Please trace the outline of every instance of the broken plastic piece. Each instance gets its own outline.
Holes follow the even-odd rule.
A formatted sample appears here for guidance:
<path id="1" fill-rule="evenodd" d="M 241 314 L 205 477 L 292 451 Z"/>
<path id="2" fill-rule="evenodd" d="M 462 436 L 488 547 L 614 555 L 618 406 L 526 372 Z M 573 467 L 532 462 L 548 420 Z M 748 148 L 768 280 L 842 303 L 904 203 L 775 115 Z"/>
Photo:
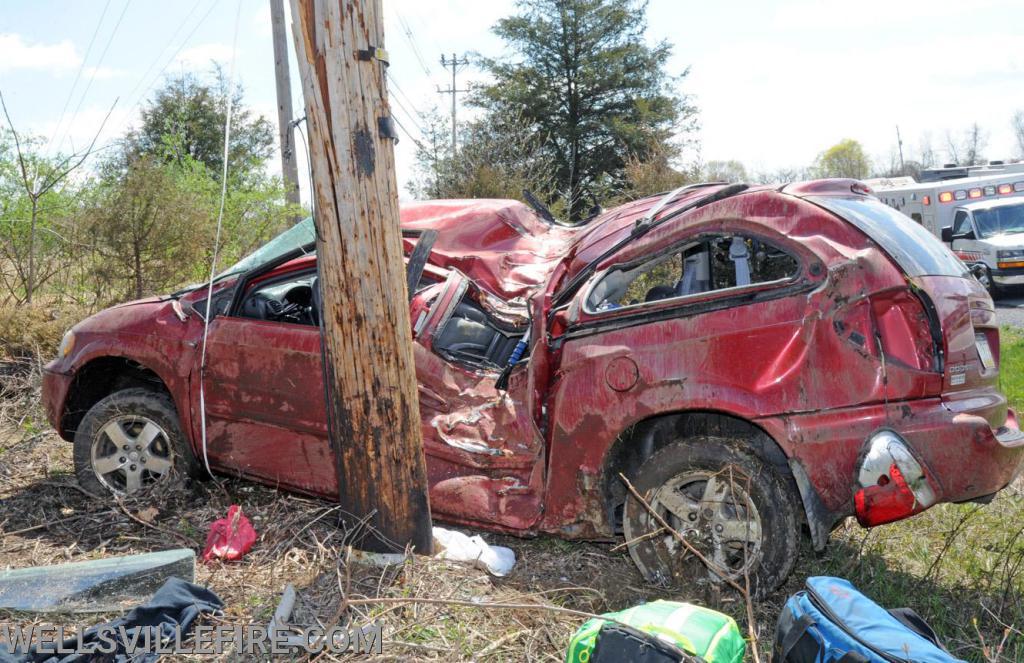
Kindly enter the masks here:
<path id="1" fill-rule="evenodd" d="M 231 505 L 225 518 L 218 519 L 212 524 L 202 556 L 203 561 L 209 561 L 214 557 L 230 561 L 239 559 L 251 549 L 257 538 L 256 532 L 239 505 Z"/>
<path id="2" fill-rule="evenodd" d="M 0 608 L 14 610 L 52 612 L 102 612 L 126 610 L 149 600 L 168 578 L 177 577 L 190 582 L 194 577 L 195 552 L 190 549 L 176 549 L 165 551 L 49 566 L 0 571 Z"/>
<path id="3" fill-rule="evenodd" d="M 468 536 L 460 532 L 433 527 L 434 545 L 436 558 L 470 562 L 479 568 L 499 577 L 507 575 L 512 571 L 515 563 L 515 553 L 510 548 L 489 545 L 479 536 Z"/>

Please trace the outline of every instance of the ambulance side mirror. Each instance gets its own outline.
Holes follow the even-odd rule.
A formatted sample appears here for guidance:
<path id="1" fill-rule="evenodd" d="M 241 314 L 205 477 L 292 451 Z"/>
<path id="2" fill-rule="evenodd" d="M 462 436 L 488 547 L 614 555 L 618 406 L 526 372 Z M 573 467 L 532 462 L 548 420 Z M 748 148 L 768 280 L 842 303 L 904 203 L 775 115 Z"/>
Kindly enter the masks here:
<path id="1" fill-rule="evenodd" d="M 942 242 L 949 243 L 953 242 L 952 226 L 946 226 L 941 229 L 941 238 Z"/>

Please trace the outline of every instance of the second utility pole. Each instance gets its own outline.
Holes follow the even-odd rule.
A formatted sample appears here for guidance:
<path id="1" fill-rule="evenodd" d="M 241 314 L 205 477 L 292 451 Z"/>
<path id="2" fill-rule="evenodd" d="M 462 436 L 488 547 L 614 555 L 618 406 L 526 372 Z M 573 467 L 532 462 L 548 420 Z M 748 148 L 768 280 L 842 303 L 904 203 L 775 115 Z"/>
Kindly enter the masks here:
<path id="1" fill-rule="evenodd" d="M 457 89 L 457 74 L 460 68 L 469 65 L 469 60 L 464 56 L 460 59 L 454 52 L 450 61 L 442 54 L 440 62 L 446 69 L 450 67 L 452 72 L 452 84 L 447 90 L 443 90 L 439 87 L 438 92 L 444 94 L 450 94 L 452 105 L 451 114 L 452 134 L 451 138 L 452 146 L 452 157 L 456 156 L 457 148 L 457 94 L 469 91 L 465 89 Z"/>
<path id="2" fill-rule="evenodd" d="M 293 139 L 294 129 L 287 40 L 285 26 L 283 0 L 270 0 L 273 48 L 275 64 L 276 92 L 278 108 L 280 151 L 281 149 L 282 175 L 287 201 L 297 208 L 300 202 L 295 146 Z"/>

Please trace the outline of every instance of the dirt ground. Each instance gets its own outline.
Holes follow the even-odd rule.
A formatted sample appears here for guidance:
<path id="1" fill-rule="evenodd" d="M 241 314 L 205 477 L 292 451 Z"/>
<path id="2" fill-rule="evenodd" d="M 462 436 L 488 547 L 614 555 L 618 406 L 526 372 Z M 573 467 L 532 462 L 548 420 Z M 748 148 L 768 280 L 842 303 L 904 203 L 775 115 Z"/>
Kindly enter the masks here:
<path id="1" fill-rule="evenodd" d="M 626 553 L 612 545 L 572 543 L 549 537 L 528 540 L 482 533 L 488 542 L 512 547 L 518 562 L 510 577 L 496 578 L 463 564 L 414 556 L 401 565 L 380 569 L 346 561 L 346 533 L 337 527 L 337 505 L 292 495 L 237 479 L 203 481 L 141 501 L 118 502 L 84 494 L 73 476 L 71 448 L 44 425 L 38 411 L 38 390 L 30 389 L 0 398 L 0 568 L 18 568 L 185 547 L 201 551 L 210 523 L 225 514 L 230 504 L 241 504 L 260 535 L 255 547 L 241 562 L 196 564 L 196 582 L 214 590 L 226 603 L 224 614 L 213 621 L 236 624 L 267 624 L 288 582 L 300 591 L 292 623 L 306 625 L 382 623 L 384 648 L 380 660 L 563 661 L 569 638 L 585 617 L 542 609 L 543 604 L 597 614 L 660 598 L 691 601 L 730 613 L 746 633 L 745 606 L 735 594 L 702 587 L 670 594 L 645 584 Z M 755 629 L 762 661 L 767 661 L 779 607 L 811 575 L 843 575 L 886 606 L 910 605 L 932 622 L 953 652 L 972 661 L 1024 661 L 1021 567 L 1024 563 L 1024 499 L 1015 487 L 986 507 L 943 505 L 911 521 L 866 532 L 850 522 L 836 530 L 825 553 L 814 553 L 805 544 L 801 560 L 786 586 L 755 607 Z M 0 610 L 0 624 L 45 622 L 87 626 L 114 616 L 14 614 Z M 345 604 L 374 597 L 438 599 L 515 605 L 515 609 L 405 603 Z M 230 651 L 222 660 L 246 659 Z M 341 660 L 326 654 L 319 660 Z"/>

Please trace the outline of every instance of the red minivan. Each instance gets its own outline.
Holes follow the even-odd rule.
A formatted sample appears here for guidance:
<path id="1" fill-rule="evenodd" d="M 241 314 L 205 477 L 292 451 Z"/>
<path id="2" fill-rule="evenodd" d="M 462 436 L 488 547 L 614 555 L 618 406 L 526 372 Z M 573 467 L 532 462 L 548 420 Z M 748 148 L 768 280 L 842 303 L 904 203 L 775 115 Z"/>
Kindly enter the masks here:
<path id="1" fill-rule="evenodd" d="M 627 539 L 633 559 L 651 581 L 668 583 L 688 577 L 715 577 L 676 541 L 627 490 L 619 474 L 628 477 L 657 513 L 729 577 L 748 575 L 760 593 L 780 585 L 793 567 L 801 534 L 823 548 L 834 525 L 852 514 L 866 527 L 905 518 L 939 502 L 986 501 L 1018 475 L 1024 436 L 998 387 L 999 337 L 992 300 L 959 259 L 926 231 L 878 200 L 854 180 L 822 180 L 785 186 L 693 185 L 603 212 L 581 228 L 560 226 L 543 210 L 511 201 L 434 201 L 405 205 L 400 213 L 409 269 L 409 298 L 432 513 L 441 521 L 520 535 L 548 533 L 575 539 Z M 160 482 L 200 475 L 204 456 L 215 471 L 329 499 L 338 496 L 334 457 L 326 431 L 313 222 L 306 219 L 221 275 L 214 283 L 205 366 L 201 366 L 206 285 L 110 308 L 74 326 L 45 372 L 44 399 L 51 423 L 73 447 L 78 478 L 89 490 L 132 494 Z"/>

